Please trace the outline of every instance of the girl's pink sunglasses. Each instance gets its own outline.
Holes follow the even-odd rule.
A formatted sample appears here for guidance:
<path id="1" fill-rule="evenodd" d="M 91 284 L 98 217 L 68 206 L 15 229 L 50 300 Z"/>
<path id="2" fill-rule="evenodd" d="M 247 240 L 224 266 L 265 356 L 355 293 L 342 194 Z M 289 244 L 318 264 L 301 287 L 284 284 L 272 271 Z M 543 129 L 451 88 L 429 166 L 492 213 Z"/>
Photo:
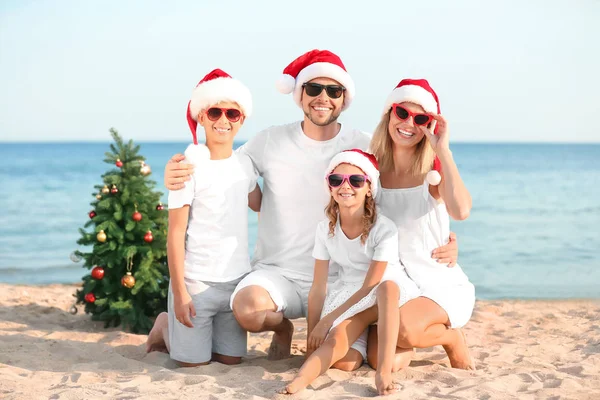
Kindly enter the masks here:
<path id="1" fill-rule="evenodd" d="M 346 174 L 332 173 L 326 176 L 329 187 L 338 187 L 342 185 L 346 180 L 353 188 L 359 188 L 363 187 L 366 181 L 370 181 L 370 179 L 367 175 L 355 174 Z"/>

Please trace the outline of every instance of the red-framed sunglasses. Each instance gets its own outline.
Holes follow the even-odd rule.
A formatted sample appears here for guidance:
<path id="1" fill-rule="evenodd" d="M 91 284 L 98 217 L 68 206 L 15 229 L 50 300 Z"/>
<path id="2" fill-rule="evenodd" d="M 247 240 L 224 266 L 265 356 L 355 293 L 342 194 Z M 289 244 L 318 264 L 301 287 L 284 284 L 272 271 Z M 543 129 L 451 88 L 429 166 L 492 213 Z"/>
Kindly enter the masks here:
<path id="1" fill-rule="evenodd" d="M 206 112 L 208 119 L 212 121 L 216 121 L 220 119 L 223 113 L 224 113 L 227 119 L 231 122 L 238 122 L 242 116 L 242 114 L 240 110 L 232 108 L 224 108 L 210 107 Z"/>
<path id="2" fill-rule="evenodd" d="M 433 118 L 431 115 L 424 113 L 415 113 L 407 109 L 400 104 L 396 103 L 392 105 L 393 113 L 401 120 L 406 120 L 410 117 L 412 117 L 414 124 L 420 126 L 429 124 Z"/>
<path id="3" fill-rule="evenodd" d="M 332 173 L 328 174 L 326 178 L 329 186 L 332 187 L 338 187 L 342 185 L 344 181 L 348 181 L 351 186 L 355 188 L 359 188 L 363 187 L 366 181 L 370 181 L 370 179 L 367 175 L 357 174 L 346 174 Z"/>

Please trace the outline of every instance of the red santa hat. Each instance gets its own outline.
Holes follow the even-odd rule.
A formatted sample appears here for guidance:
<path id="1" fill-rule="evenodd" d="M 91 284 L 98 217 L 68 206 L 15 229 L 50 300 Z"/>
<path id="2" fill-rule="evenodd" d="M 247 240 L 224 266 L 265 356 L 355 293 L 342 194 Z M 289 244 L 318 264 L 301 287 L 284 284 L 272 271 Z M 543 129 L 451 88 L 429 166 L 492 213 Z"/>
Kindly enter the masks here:
<path id="1" fill-rule="evenodd" d="M 393 104 L 397 103 L 408 102 L 420 105 L 427 113 L 434 114 L 441 114 L 439 99 L 437 95 L 426 79 L 403 79 L 398 84 L 388 97 L 387 97 L 383 113 L 384 115 L 389 112 Z M 428 173 L 426 178 L 429 184 L 434 185 L 438 185 L 441 180 L 441 176 L 439 172 L 441 169 L 441 163 L 436 155 L 431 171 Z M 434 134 L 437 134 L 437 127 L 434 127 Z"/>
<path id="2" fill-rule="evenodd" d="M 186 116 L 193 138 L 193 144 L 189 146 L 185 153 L 186 157 L 189 161 L 198 161 L 210 158 L 210 154 L 206 146 L 198 143 L 196 129 L 197 131 L 197 119 L 199 112 L 224 101 L 234 102 L 238 104 L 244 116 L 249 117 L 252 112 L 252 98 L 249 89 L 242 83 L 220 69 L 215 69 L 206 75 L 197 85 L 193 92 L 187 108 Z"/>
<path id="3" fill-rule="evenodd" d="M 369 177 L 372 197 L 375 198 L 379 190 L 379 165 L 374 155 L 358 149 L 349 149 L 341 152 L 334 156 L 330 162 L 327 169 L 326 176 L 330 174 L 338 165 L 346 163 L 347 164 L 353 165 L 359 168 Z M 329 187 L 326 180 L 327 189 L 329 192 Z"/>
<path id="4" fill-rule="evenodd" d="M 302 85 L 310 80 L 321 77 L 333 79 L 345 87 L 344 100 L 342 110 L 347 109 L 350 105 L 355 94 L 355 88 L 354 83 L 341 60 L 337 55 L 327 50 L 319 50 L 315 49 L 304 54 L 297 58 L 283 70 L 283 75 L 276 81 L 276 86 L 279 91 L 284 94 L 293 93 L 294 100 L 298 106 L 301 106 Z"/>

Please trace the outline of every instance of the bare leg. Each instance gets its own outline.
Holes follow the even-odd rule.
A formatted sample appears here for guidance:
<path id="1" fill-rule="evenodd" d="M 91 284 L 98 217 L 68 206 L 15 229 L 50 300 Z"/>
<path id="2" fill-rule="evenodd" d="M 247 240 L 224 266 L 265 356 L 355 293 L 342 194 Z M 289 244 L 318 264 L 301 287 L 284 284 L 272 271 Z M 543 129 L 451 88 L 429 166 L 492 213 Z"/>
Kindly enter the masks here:
<path id="1" fill-rule="evenodd" d="M 474 369 L 474 363 L 469 351 L 464 334 L 460 329 L 452 329 L 448 327 L 449 321 L 447 313 L 436 303 L 430 299 L 424 297 L 420 297 L 410 301 L 400 308 L 400 328 L 397 347 L 407 348 L 414 347 L 425 348 L 437 345 L 442 345 L 447 353 L 452 367 L 463 369 Z"/>
<path id="2" fill-rule="evenodd" d="M 278 393 L 287 394 L 293 394 L 305 388 L 309 385 L 319 376 L 324 373 L 333 365 L 345 357 L 352 343 L 357 340 L 366 327 L 375 320 L 376 310 L 372 308 L 354 316 L 342 322 L 331 331 L 323 344 L 311 354 L 302 366 L 293 381 Z"/>
<path id="3" fill-rule="evenodd" d="M 350 372 L 360 368 L 364 361 L 363 356 L 359 351 L 353 348 L 350 348 L 344 357 L 340 360 L 334 363 L 331 367 L 337 369 L 348 372 Z"/>
<path id="4" fill-rule="evenodd" d="M 367 359 L 368 363 L 373 369 L 377 370 L 378 354 L 378 329 L 377 325 L 372 325 L 369 329 L 367 352 Z M 404 368 L 408 367 L 414 356 L 414 349 L 408 349 L 396 347 L 394 360 L 393 361 L 392 372 L 396 372 Z"/>
<path id="5" fill-rule="evenodd" d="M 146 344 L 146 353 L 157 351 L 168 353 L 170 352 L 170 348 L 168 330 L 168 314 L 165 312 L 163 312 L 158 315 L 156 319 L 153 327 L 148 336 Z"/>
<path id="6" fill-rule="evenodd" d="M 227 365 L 236 365 L 241 363 L 242 359 L 242 357 L 237 357 L 224 355 L 216 353 L 212 353 L 212 357 L 211 361 L 213 361 L 221 363 Z"/>
<path id="7" fill-rule="evenodd" d="M 293 325 L 290 320 L 284 318 L 282 312 L 276 312 L 277 307 L 266 290 L 259 286 L 248 286 L 238 292 L 233 301 L 233 312 L 236 319 L 242 328 L 250 332 L 257 332 L 274 331 L 273 337 L 269 348 L 268 355 L 268 360 L 276 360 L 285 358 L 290 356 L 292 337 L 294 329 Z"/>
<path id="8" fill-rule="evenodd" d="M 393 361 L 395 357 L 397 334 L 399 330 L 399 318 L 398 307 L 400 292 L 398 285 L 391 281 L 386 281 L 381 283 L 377 290 L 378 324 L 378 340 L 379 344 L 378 353 L 377 369 L 375 380 L 376 388 L 379 395 L 386 395 L 394 393 L 398 390 L 398 386 L 393 383 L 392 374 Z"/>

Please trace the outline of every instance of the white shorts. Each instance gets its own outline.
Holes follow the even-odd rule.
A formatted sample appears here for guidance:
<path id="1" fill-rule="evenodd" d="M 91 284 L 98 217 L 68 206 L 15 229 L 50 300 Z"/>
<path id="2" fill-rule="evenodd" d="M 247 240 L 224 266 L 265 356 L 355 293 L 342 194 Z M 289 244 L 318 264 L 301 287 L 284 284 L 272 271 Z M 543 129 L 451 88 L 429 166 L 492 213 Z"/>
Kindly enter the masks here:
<path id="1" fill-rule="evenodd" d="M 277 307 L 277 312 L 283 312 L 285 318 L 290 319 L 306 318 L 308 307 L 308 295 L 312 282 L 302 281 L 297 280 L 293 281 L 285 277 L 276 271 L 269 269 L 257 269 L 249 274 L 244 278 L 239 283 L 231 296 L 230 305 L 232 307 L 235 296 L 242 289 L 249 286 L 259 286 L 266 290 Z M 360 352 L 366 361 L 366 354 L 368 330 L 365 330 L 358 339 L 351 347 Z"/>
<path id="2" fill-rule="evenodd" d="M 421 296 L 432 300 L 437 303 L 440 307 L 446 311 L 449 319 L 451 328 L 462 328 L 471 318 L 475 303 L 475 289 L 473 284 L 469 282 L 465 282 L 464 284 L 438 287 L 421 287 Z"/>
<path id="3" fill-rule="evenodd" d="M 190 363 L 204 363 L 210 361 L 213 353 L 235 357 L 241 357 L 246 355 L 247 347 L 247 332 L 240 327 L 235 318 L 229 305 L 229 300 L 235 287 L 239 283 L 240 279 L 228 282 L 207 282 L 185 279 L 186 288 L 191 297 L 197 316 L 190 318 L 194 328 L 187 327 L 179 322 L 175 317 L 173 301 L 173 294 L 170 285 L 168 296 L 168 322 L 170 349 L 170 356 L 173 360 Z"/>
<path id="4" fill-rule="evenodd" d="M 312 282 L 310 281 L 291 280 L 285 277 L 278 272 L 271 269 L 258 269 L 253 271 L 240 281 L 231 296 L 230 304 L 232 307 L 234 298 L 241 289 L 251 286 L 258 286 L 266 290 L 277 307 L 276 312 L 283 312 L 285 318 L 290 319 L 297 319 L 307 316 L 308 302 L 308 295 Z"/>

